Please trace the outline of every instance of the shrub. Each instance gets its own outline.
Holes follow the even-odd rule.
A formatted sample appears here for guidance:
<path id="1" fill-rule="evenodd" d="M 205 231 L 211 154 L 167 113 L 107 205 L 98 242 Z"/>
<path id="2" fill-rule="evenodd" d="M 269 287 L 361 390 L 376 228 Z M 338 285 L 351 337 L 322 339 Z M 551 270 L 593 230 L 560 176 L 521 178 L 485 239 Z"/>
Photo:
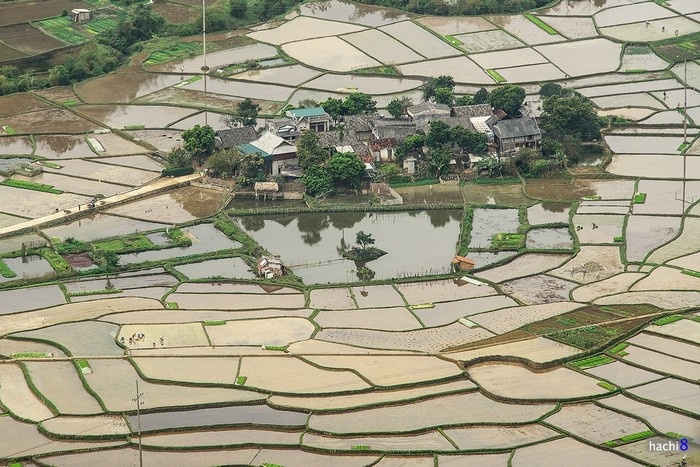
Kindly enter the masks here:
<path id="1" fill-rule="evenodd" d="M 177 177 L 191 174 L 195 171 L 194 167 L 175 167 L 173 168 L 164 168 L 162 171 L 162 175 L 165 176 Z"/>

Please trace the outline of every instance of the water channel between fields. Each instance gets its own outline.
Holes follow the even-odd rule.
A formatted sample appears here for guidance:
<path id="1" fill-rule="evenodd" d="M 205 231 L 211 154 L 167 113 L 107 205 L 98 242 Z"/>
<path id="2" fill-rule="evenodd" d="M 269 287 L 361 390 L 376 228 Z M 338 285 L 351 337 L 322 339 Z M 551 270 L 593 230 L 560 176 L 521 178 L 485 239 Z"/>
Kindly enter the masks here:
<path id="1" fill-rule="evenodd" d="M 459 210 L 428 210 L 422 211 L 369 213 L 365 212 L 319 213 L 306 213 L 293 215 L 247 216 L 235 219 L 243 229 L 265 248 L 275 254 L 279 254 L 285 263 L 292 266 L 293 272 L 307 283 L 325 283 L 357 281 L 356 264 L 352 261 L 342 259 L 341 250 L 343 244 L 351 248 L 354 244 L 357 231 L 363 231 L 373 236 L 376 247 L 385 250 L 388 254 L 366 265 L 375 273 L 374 279 L 385 279 L 408 275 L 419 275 L 448 272 L 451 259 L 455 253 L 463 212 Z"/>

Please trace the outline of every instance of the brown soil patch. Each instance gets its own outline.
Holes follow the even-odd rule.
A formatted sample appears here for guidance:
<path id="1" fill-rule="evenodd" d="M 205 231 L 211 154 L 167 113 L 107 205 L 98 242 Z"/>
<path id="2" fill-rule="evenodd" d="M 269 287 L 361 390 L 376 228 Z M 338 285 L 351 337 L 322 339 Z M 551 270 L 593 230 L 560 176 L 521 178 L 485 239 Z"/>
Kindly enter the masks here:
<path id="1" fill-rule="evenodd" d="M 176 24 L 181 24 L 189 22 L 193 20 L 197 17 L 199 10 L 191 7 L 169 2 L 162 3 L 155 3 L 152 8 L 154 12 L 165 18 L 168 22 Z"/>
<path id="2" fill-rule="evenodd" d="M 9 117 L 4 120 L 4 124 L 12 127 L 17 133 L 85 133 L 100 128 L 100 125 L 88 121 L 65 109 L 48 109 Z"/>
<path id="3" fill-rule="evenodd" d="M 213 110 L 220 110 L 229 111 L 244 99 L 240 98 L 216 95 L 209 93 L 205 96 L 203 92 L 196 91 L 178 88 L 168 88 L 153 93 L 138 99 L 133 102 L 140 103 L 166 103 L 187 106 L 196 106 L 200 108 L 205 106 Z M 260 115 L 274 115 L 281 109 L 282 103 L 280 102 L 252 99 L 254 103 L 260 105 Z"/>
<path id="4" fill-rule="evenodd" d="M 37 90 L 32 92 L 50 100 L 58 102 L 62 102 L 72 100 L 77 100 L 78 98 L 71 86 L 60 86 L 56 87 L 53 87 L 46 89 Z"/>
<path id="5" fill-rule="evenodd" d="M 27 54 L 34 55 L 66 46 L 66 44 L 54 38 L 44 34 L 40 30 L 33 27 L 28 23 L 23 23 L 7 26 L 0 28 L 0 36 L 5 44 Z"/>
<path id="6" fill-rule="evenodd" d="M 46 103 L 36 98 L 30 94 L 23 93 L 20 93 L 0 98 L 0 116 L 2 117 L 22 112 L 29 112 L 37 110 L 45 109 L 48 107 Z"/>
<path id="7" fill-rule="evenodd" d="M 0 43 L 0 62 L 8 61 L 13 60 L 20 58 L 26 57 L 27 55 L 17 50 L 5 45 Z"/>
<path id="8" fill-rule="evenodd" d="M 64 10 L 70 10 L 75 8 L 82 9 L 90 9 L 91 5 L 78 1 L 68 0 L 43 0 L 41 1 L 20 1 L 14 2 L 0 6 L 0 26 L 20 23 L 61 15 Z"/>
<path id="9" fill-rule="evenodd" d="M 511 342 L 535 338 L 537 336 L 530 332 L 522 330 L 516 330 L 507 333 L 473 342 L 468 343 L 461 345 L 444 349 L 443 352 L 450 352 L 464 350 L 468 350 L 485 347 L 488 347 Z"/>
<path id="10" fill-rule="evenodd" d="M 70 264 L 72 268 L 87 268 L 92 266 L 95 264 L 87 253 L 82 253 L 78 254 L 71 254 L 63 256 L 66 261 Z"/>

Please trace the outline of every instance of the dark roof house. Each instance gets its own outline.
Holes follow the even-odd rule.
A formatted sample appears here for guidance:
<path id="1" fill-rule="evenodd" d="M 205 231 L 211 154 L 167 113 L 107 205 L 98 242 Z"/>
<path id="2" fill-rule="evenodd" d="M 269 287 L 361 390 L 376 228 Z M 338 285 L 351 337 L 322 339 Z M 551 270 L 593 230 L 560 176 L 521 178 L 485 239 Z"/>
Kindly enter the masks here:
<path id="1" fill-rule="evenodd" d="M 491 127 L 494 134 L 495 140 L 500 152 L 506 152 L 515 150 L 524 147 L 537 147 L 542 138 L 542 133 L 534 117 L 525 117 L 518 119 L 501 120 L 497 122 Z"/>
<path id="2" fill-rule="evenodd" d="M 258 138 L 258 135 L 254 128 L 250 127 L 242 127 L 238 128 L 229 128 L 216 131 L 217 141 L 217 147 L 227 149 L 248 143 Z"/>
<path id="3" fill-rule="evenodd" d="M 491 106 L 488 104 L 475 104 L 477 105 L 456 106 L 452 107 L 452 116 L 455 117 L 475 118 L 478 117 L 488 117 L 493 114 Z"/>

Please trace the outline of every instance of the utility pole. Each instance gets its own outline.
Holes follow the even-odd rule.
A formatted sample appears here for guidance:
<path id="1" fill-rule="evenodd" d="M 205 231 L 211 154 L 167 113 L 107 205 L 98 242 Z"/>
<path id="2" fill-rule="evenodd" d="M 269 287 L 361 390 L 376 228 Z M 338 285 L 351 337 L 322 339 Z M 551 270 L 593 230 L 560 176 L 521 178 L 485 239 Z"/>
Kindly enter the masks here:
<path id="1" fill-rule="evenodd" d="M 142 437 L 141 431 L 140 410 L 140 406 L 144 404 L 141 400 L 143 393 L 139 393 L 139 384 L 137 379 L 136 381 L 136 397 L 131 400 L 136 403 L 137 419 L 137 423 L 138 435 L 139 439 L 138 442 L 139 462 L 139 466 L 143 467 Z"/>
<path id="2" fill-rule="evenodd" d="M 205 103 L 204 101 L 205 109 L 204 114 L 205 122 L 205 126 L 208 125 L 208 117 L 206 109 L 207 83 L 207 75 L 209 68 L 207 64 L 206 51 L 206 0 L 202 0 L 202 9 L 203 17 L 202 21 L 203 33 L 203 65 L 201 69 L 203 71 L 204 87 Z"/>
<path id="3" fill-rule="evenodd" d="M 686 174 L 687 164 L 686 166 L 687 158 L 687 143 L 688 145 L 687 136 L 687 66 L 687 58 L 684 62 L 684 126 L 683 159 L 683 171 L 682 194 L 682 216 L 685 212 L 686 194 Z"/>

